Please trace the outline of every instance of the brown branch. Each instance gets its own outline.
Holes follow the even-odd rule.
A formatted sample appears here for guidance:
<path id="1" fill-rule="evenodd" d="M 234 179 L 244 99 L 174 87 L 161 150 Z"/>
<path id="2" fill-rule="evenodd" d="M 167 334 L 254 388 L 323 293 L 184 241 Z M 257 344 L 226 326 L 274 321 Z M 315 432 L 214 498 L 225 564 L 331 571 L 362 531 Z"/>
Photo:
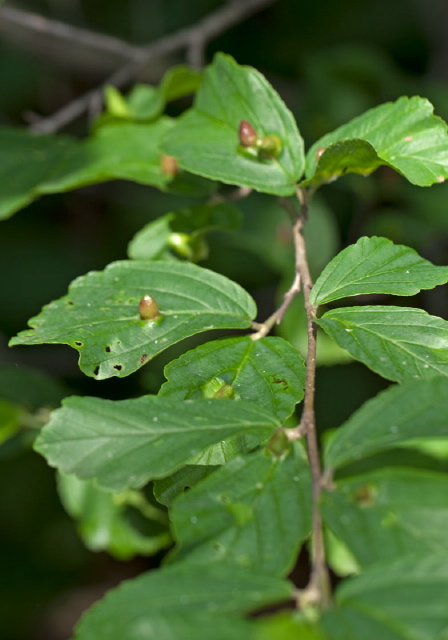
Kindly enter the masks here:
<path id="1" fill-rule="evenodd" d="M 315 396 L 316 356 L 316 308 L 310 301 L 310 294 L 312 287 L 312 281 L 307 260 L 305 241 L 303 235 L 303 225 L 307 218 L 308 210 L 308 193 L 304 190 L 298 189 L 298 195 L 301 205 L 301 212 L 296 218 L 293 228 L 297 273 L 301 278 L 307 321 L 308 345 L 306 368 L 306 377 L 304 403 L 300 425 L 293 430 L 288 430 L 288 438 L 297 439 L 305 433 L 307 440 L 307 448 L 312 480 L 312 514 L 313 548 L 312 570 L 309 583 L 304 594 L 305 599 L 311 597 L 324 608 L 329 606 L 330 600 L 330 582 L 325 557 L 322 523 L 319 504 L 322 487 L 322 473 L 315 421 L 314 401 Z M 299 597 L 299 605 L 304 602 Z"/>
<path id="2" fill-rule="evenodd" d="M 104 86 L 109 84 L 120 87 L 126 84 L 143 67 L 150 61 L 183 49 L 187 49 L 195 43 L 194 54 L 196 58 L 196 63 L 200 62 L 199 55 L 209 41 L 258 12 L 272 4 L 278 0 L 240 0 L 240 2 L 231 2 L 205 17 L 194 26 L 182 29 L 175 33 L 164 37 L 145 47 L 133 47 L 130 62 L 121 67 L 109 77 L 102 84 L 71 102 L 48 118 L 44 118 L 30 127 L 33 132 L 50 133 L 56 132 L 88 110 L 91 103 L 102 100 Z M 197 43 L 201 43 L 199 51 Z"/>
<path id="3" fill-rule="evenodd" d="M 34 32 L 73 43 L 79 46 L 96 49 L 129 59 L 133 58 L 140 53 L 140 48 L 129 44 L 117 38 L 72 26 L 62 22 L 44 17 L 38 14 L 6 6 L 0 7 L 0 21 L 9 23 Z"/>

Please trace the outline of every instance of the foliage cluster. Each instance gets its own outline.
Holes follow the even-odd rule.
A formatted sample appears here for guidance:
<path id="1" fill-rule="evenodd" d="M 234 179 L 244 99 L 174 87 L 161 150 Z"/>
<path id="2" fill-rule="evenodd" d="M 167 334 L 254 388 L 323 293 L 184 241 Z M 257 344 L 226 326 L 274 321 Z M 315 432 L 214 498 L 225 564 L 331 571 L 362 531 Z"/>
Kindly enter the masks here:
<path id="1" fill-rule="evenodd" d="M 34 136 L 8 127 L 0 132 L 4 188 L 0 200 L 0 216 L 6 218 L 39 196 L 120 178 L 197 198 L 199 204 L 165 214 L 142 228 L 129 245 L 128 258 L 76 279 L 65 296 L 47 305 L 10 344 L 68 344 L 79 352 L 79 369 L 96 380 L 128 376 L 174 344 L 204 331 L 228 331 L 169 362 L 159 393 L 121 401 L 75 396 L 66 398 L 39 434 L 34 446 L 58 472 L 61 497 L 90 549 L 105 549 L 122 558 L 169 549 L 161 568 L 131 580 L 110 593 L 83 617 L 74 634 L 77 640 L 209 639 L 352 640 L 383 638 L 393 640 L 442 639 L 448 630 L 446 595 L 448 587 L 446 438 L 448 434 L 448 322 L 417 308 L 388 304 L 385 296 L 408 297 L 448 282 L 448 267 L 435 266 L 413 250 L 383 237 L 362 237 L 335 256 L 312 283 L 307 256 L 307 227 L 318 213 L 316 190 L 350 173 L 367 176 L 378 169 L 397 172 L 415 186 L 428 187 L 448 178 L 448 129 L 425 98 L 405 97 L 370 110 L 320 139 L 306 152 L 293 115 L 263 76 L 252 68 L 240 66 L 230 57 L 219 53 L 203 75 L 183 66 L 170 70 L 159 87 L 136 86 L 127 97 L 111 88 L 106 93 L 106 109 L 85 141 L 59 136 Z M 283 253 L 292 277 L 278 308 L 268 319 L 258 318 L 256 302 L 244 288 L 221 273 L 197 265 L 208 256 L 208 235 L 218 229 L 231 236 L 241 223 L 239 203 L 252 190 L 278 197 L 290 223 L 287 238 L 294 250 L 275 237 L 272 251 Z M 315 359 L 353 358 L 394 384 L 369 401 L 326 439 L 320 456 L 314 417 Z M 299 589 L 287 579 L 303 546 L 311 552 L 309 583 Z M 176 119 L 163 114 L 168 102 L 195 91 L 194 106 Z M 1 437 L 8 438 L 18 423 L 16 404 L 2 403 Z M 329 568 L 343 579 L 331 593 Z M 307 342 L 306 364 L 297 347 Z M 280 336 L 267 335 L 278 323 Z M 442 460 L 435 471 L 433 452 Z M 277 613 L 262 612 L 275 604 Z"/>

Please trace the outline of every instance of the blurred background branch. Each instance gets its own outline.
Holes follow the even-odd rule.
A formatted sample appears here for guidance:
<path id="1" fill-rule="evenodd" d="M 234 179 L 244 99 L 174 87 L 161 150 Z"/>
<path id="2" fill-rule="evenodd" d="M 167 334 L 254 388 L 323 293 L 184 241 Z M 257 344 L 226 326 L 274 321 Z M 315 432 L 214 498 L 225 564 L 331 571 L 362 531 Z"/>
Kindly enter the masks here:
<path id="1" fill-rule="evenodd" d="M 8 7 L 0 7 L 0 19 L 3 23 L 3 29 L 7 23 L 51 37 L 127 58 L 128 62 L 117 69 L 98 86 L 72 101 L 48 118 L 37 119 L 31 126 L 31 130 L 41 133 L 55 133 L 87 111 L 97 112 L 101 106 L 104 86 L 109 85 L 120 87 L 125 85 L 144 67 L 154 60 L 181 50 L 186 49 L 186 61 L 194 67 L 202 67 L 204 63 L 205 49 L 209 41 L 277 1 L 278 0 L 242 0 L 228 2 L 193 25 L 163 37 L 143 47 L 135 47 L 121 40 L 45 18 L 35 14 Z"/>

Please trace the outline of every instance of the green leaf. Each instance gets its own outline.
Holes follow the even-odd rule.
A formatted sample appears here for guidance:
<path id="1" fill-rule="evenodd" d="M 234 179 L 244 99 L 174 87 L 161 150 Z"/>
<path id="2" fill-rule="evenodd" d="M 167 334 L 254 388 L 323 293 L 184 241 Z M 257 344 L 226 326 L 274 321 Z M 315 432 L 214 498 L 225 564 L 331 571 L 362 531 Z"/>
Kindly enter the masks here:
<path id="1" fill-rule="evenodd" d="M 409 553 L 448 553 L 448 547 L 448 506 L 446 497 L 448 493 L 448 475 L 413 469 L 381 469 L 376 472 L 338 481 L 334 490 L 323 493 L 322 505 L 324 521 L 336 536 L 341 539 L 355 557 L 360 566 L 364 567 L 376 561 L 396 558 Z"/>
<path id="2" fill-rule="evenodd" d="M 190 172 L 231 184 L 250 187 L 262 192 L 280 195 L 292 195 L 295 190 L 295 184 L 302 174 L 304 166 L 303 143 L 292 115 L 278 95 L 262 75 L 251 67 L 240 66 L 229 56 L 218 54 L 205 72 L 203 81 L 196 97 L 194 108 L 181 116 L 175 128 L 166 138 L 162 149 L 167 153 L 178 158 L 179 165 Z M 273 133 L 282 141 L 282 152 L 277 159 L 261 159 L 247 155 L 239 147 L 239 125 L 242 120 L 249 120 L 260 138 Z"/>
<path id="3" fill-rule="evenodd" d="M 324 636 L 317 627 L 298 613 L 289 611 L 280 613 L 270 616 L 264 616 L 257 620 L 257 631 L 256 640 L 329 640 L 328 636 Z"/>
<path id="4" fill-rule="evenodd" d="M 234 567 L 202 567 L 200 571 L 195 571 L 184 564 L 150 572 L 124 583 L 114 590 L 85 614 L 76 629 L 75 640 L 190 640 L 194 638 L 198 640 L 251 640 L 251 625 L 240 616 L 244 614 L 267 605 L 292 599 L 294 587 L 286 581 Z"/>
<path id="5" fill-rule="evenodd" d="M 72 397 L 65 400 L 61 409 L 55 411 L 49 424 L 45 426 L 36 442 L 36 450 L 46 457 L 50 465 L 58 467 L 61 471 L 74 474 L 81 479 L 96 478 L 101 486 L 116 492 L 131 488 L 140 488 L 150 479 L 164 477 L 177 470 L 205 447 L 232 436 L 244 433 L 251 433 L 267 437 L 278 425 L 278 421 L 270 414 L 260 409 L 255 405 L 241 401 L 237 403 L 227 402 L 225 412 L 221 400 L 191 400 L 182 402 L 154 396 L 146 396 L 141 398 L 114 402 L 97 398 L 86 398 Z"/>
<path id="6" fill-rule="evenodd" d="M 423 289 L 431 289 L 438 285 L 448 282 L 448 267 L 435 266 L 422 258 L 412 249 L 401 245 L 396 245 L 386 238 L 372 237 L 361 237 L 357 243 L 348 247 L 338 254 L 327 266 L 317 280 L 310 295 L 311 304 L 318 305 L 349 296 L 377 293 L 407 296 L 414 295 Z"/>
<path id="7" fill-rule="evenodd" d="M 171 178 L 163 174 L 160 167 L 160 151 L 159 146 L 162 138 L 173 125 L 173 120 L 163 117 L 153 123 L 145 124 L 124 123 L 101 127 L 92 137 L 80 142 L 62 157 L 53 173 L 39 188 L 39 193 L 52 193 L 70 190 L 83 186 L 118 179 L 129 180 L 163 189 L 170 182 Z"/>
<path id="8" fill-rule="evenodd" d="M 190 464 L 180 469 L 169 477 L 160 479 L 154 481 L 154 495 L 159 502 L 169 508 L 171 508 L 174 499 L 186 490 L 191 488 L 197 484 L 213 472 L 219 469 L 220 465 Z M 237 451 L 237 455 L 241 451 Z"/>
<path id="9" fill-rule="evenodd" d="M 256 403 L 262 408 L 276 415 L 279 421 L 283 421 L 292 414 L 295 406 L 303 397 L 305 381 L 305 365 L 297 351 L 282 338 L 269 337 L 254 341 L 249 337 L 237 337 L 209 342 L 183 355 L 166 366 L 165 373 L 167 380 L 160 389 L 159 395 L 180 399 L 203 397 L 205 387 L 209 382 L 220 378 L 221 384 L 230 385 L 242 399 Z"/>
<path id="10" fill-rule="evenodd" d="M 61 136 L 33 136 L 27 131 L 18 129 L 0 128 L 0 220 L 8 217 L 31 202 L 40 192 L 40 185 L 51 176 L 55 169 L 63 160 L 67 153 L 76 148 L 76 140 Z"/>
<path id="11" fill-rule="evenodd" d="M 311 532 L 311 484 L 308 464 L 302 447 L 297 443 L 289 454 L 278 459 L 262 450 L 234 459 L 176 500 L 170 513 L 174 534 L 179 544 L 172 556 L 173 560 L 208 566 L 219 563 L 239 565 L 272 575 L 284 575 L 293 568 L 300 546 Z"/>
<path id="12" fill-rule="evenodd" d="M 218 274 L 188 263 L 136 261 L 121 261 L 110 264 L 103 272 L 92 272 L 75 280 L 71 285 L 67 295 L 45 307 L 40 315 L 30 320 L 31 330 L 24 331 L 10 341 L 12 345 L 25 344 L 58 343 L 68 344 L 80 351 L 80 367 L 83 372 L 98 379 L 128 375 L 169 346 L 199 332 L 217 328 L 247 328 L 256 312 L 255 304 L 250 296 L 237 284 Z M 139 301 L 145 295 L 151 295 L 157 302 L 161 316 L 154 320 L 141 320 L 139 313 Z"/>
<path id="13" fill-rule="evenodd" d="M 26 131 L 4 128 L 0 128 L 0 219 L 8 217 L 31 202 L 40 195 L 59 192 L 116 179 L 125 179 L 163 189 L 167 188 L 172 179 L 161 172 L 159 146 L 161 139 L 173 125 L 171 118 L 163 117 L 153 123 L 147 124 L 124 123 L 101 127 L 94 136 L 83 141 L 61 136 L 33 135 Z"/>
<path id="14" fill-rule="evenodd" d="M 448 176 L 448 137 L 446 124 L 438 117 L 433 114 L 433 107 L 426 99 L 416 96 L 399 98 L 395 103 L 386 103 L 370 110 L 332 132 L 324 136 L 311 147 L 306 157 L 306 181 L 302 184 L 315 186 L 331 181 L 347 172 L 367 174 L 381 165 L 390 166 L 416 185 L 425 186 L 444 181 Z"/>
<path id="15" fill-rule="evenodd" d="M 378 563 L 372 566 L 361 575 L 344 582 L 337 590 L 336 599 L 339 604 L 353 608 L 379 621 L 393 623 L 404 632 L 406 637 L 416 640 L 433 640 L 441 637 L 442 632 L 448 627 L 448 611 L 446 595 L 448 591 L 448 561 L 446 553 L 422 556 L 414 555 Z"/>
<path id="16" fill-rule="evenodd" d="M 305 379 L 305 367 L 302 359 L 296 350 L 281 338 L 269 337 L 254 341 L 249 337 L 241 337 L 209 342 L 185 354 L 165 367 L 165 374 L 168 380 L 160 389 L 159 394 L 180 400 L 189 398 L 212 397 L 221 397 L 227 392 L 230 397 L 250 401 L 273 414 L 282 422 L 293 413 L 295 405 L 303 398 Z M 247 453 L 257 446 L 259 441 L 252 436 L 244 436 L 222 442 L 201 453 L 194 463 L 207 466 L 224 464 L 236 455 Z M 191 472 L 187 471 L 188 479 Z"/>
<path id="17" fill-rule="evenodd" d="M 95 551 L 106 551 L 119 559 L 128 559 L 137 555 L 151 555 L 171 544 L 171 537 L 166 528 L 165 514 L 148 503 L 140 492 L 126 492 L 122 494 L 112 494 L 98 488 L 93 481 L 81 480 L 70 474 L 58 474 L 58 491 L 62 502 L 67 511 L 78 523 L 78 531 L 88 549 Z M 129 513 L 134 506 L 134 513 Z"/>
<path id="18" fill-rule="evenodd" d="M 335 432 L 328 445 L 325 454 L 326 467 L 336 468 L 376 452 L 391 448 L 394 444 L 409 441 L 417 438 L 448 437 L 448 379 L 443 376 L 430 379 L 419 379 L 392 386 L 364 404 L 350 419 Z"/>
<path id="19" fill-rule="evenodd" d="M 161 115 L 167 103 L 195 92 L 200 85 L 202 78 L 202 73 L 186 65 L 178 65 L 169 69 L 165 74 L 160 85 L 156 87 L 144 84 L 135 84 L 126 98 L 113 86 L 106 86 L 105 91 L 106 112 L 100 115 L 94 124 L 95 128 L 121 120 L 125 120 L 137 122 L 147 122 L 156 118 Z"/>
<path id="20" fill-rule="evenodd" d="M 360 607 L 356 602 L 352 607 L 350 603 L 345 605 L 325 611 L 320 621 L 319 627 L 327 640 L 424 640 L 414 632 L 414 631 L 388 615 L 382 609 L 365 611 L 365 606 Z"/>
<path id="21" fill-rule="evenodd" d="M 448 323 L 440 318 L 430 315 L 419 309 L 380 305 L 374 306 L 339 308 L 325 313 L 317 322 L 335 341 L 355 358 L 383 377 L 395 381 L 402 381 L 413 378 L 426 378 L 439 374 L 448 376 Z"/>
<path id="22" fill-rule="evenodd" d="M 191 94 L 198 90 L 201 84 L 203 76 L 202 72 L 187 65 L 181 64 L 168 69 L 161 82 L 160 88 L 166 102 L 172 101 Z"/>
<path id="23" fill-rule="evenodd" d="M 128 254 L 131 259 L 164 259 L 172 257 L 180 257 L 176 252 L 172 242 L 173 234 L 188 234 L 190 243 L 194 250 L 194 242 L 202 239 L 203 234 L 209 230 L 222 229 L 235 230 L 241 225 L 241 213 L 238 208 L 228 203 L 219 203 L 213 205 L 205 204 L 181 209 L 161 217 L 142 228 L 131 241 L 128 248 Z M 171 247 L 172 253 L 168 252 Z"/>

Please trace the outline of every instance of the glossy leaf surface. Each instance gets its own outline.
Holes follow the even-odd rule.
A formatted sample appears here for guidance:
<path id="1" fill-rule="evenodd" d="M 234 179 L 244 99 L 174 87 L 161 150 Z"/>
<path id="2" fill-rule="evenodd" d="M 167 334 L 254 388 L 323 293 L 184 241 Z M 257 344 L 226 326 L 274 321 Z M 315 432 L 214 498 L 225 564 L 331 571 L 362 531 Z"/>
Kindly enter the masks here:
<path id="1" fill-rule="evenodd" d="M 176 500 L 171 511 L 173 529 L 178 545 L 172 560 L 204 565 L 211 565 L 217 563 L 233 564 L 253 569 L 271 575 L 285 575 L 293 566 L 300 546 L 310 533 L 311 525 L 311 487 L 309 469 L 302 446 L 297 443 L 288 455 L 278 458 L 262 450 L 233 460 Z"/>
<path id="2" fill-rule="evenodd" d="M 72 283 L 66 296 L 46 306 L 39 316 L 30 320 L 31 330 L 23 331 L 10 342 L 14 344 L 64 343 L 80 351 L 80 367 L 83 372 L 98 379 L 128 375 L 169 346 L 196 333 L 216 328 L 247 328 L 256 312 L 255 304 L 250 296 L 237 284 L 220 275 L 191 264 L 172 262 L 121 261 L 109 265 L 104 272 L 91 272 L 77 279 Z M 144 295 L 151 295 L 157 302 L 161 316 L 153 321 L 141 320 L 139 313 L 139 302 Z"/>
<path id="3" fill-rule="evenodd" d="M 414 378 L 426 378 L 436 375 L 448 375 L 448 322 L 438 317 L 430 315 L 419 309 L 380 305 L 335 309 L 324 314 L 317 322 L 335 341 L 355 358 L 383 377 L 396 382 Z"/>
<path id="4" fill-rule="evenodd" d="M 115 402 L 98 398 L 71 397 L 64 401 L 62 408 L 53 412 L 51 421 L 42 431 L 36 442 L 36 449 L 46 457 L 50 465 L 58 467 L 62 472 L 73 473 L 83 479 L 95 477 L 102 486 L 115 492 L 143 486 L 150 479 L 164 477 L 177 470 L 203 449 L 228 437 L 244 433 L 268 436 L 278 425 L 278 420 L 252 403 L 238 402 L 227 402 L 224 412 L 222 401 L 202 400 L 192 400 L 181 403 L 169 399 L 152 396 L 145 396 L 140 398 Z"/>
<path id="5" fill-rule="evenodd" d="M 202 84 L 197 94 L 194 107 L 179 119 L 175 128 L 167 137 L 163 146 L 164 152 L 177 158 L 181 167 L 191 172 L 227 183 L 250 187 L 262 192 L 280 195 L 289 195 L 294 193 L 296 183 L 304 170 L 303 143 L 293 116 L 278 95 L 262 75 L 253 68 L 240 66 L 229 56 L 218 54 L 205 72 Z M 248 120 L 260 137 L 275 133 L 282 143 L 282 151 L 277 159 L 264 159 L 246 154 L 239 146 L 239 127 L 242 120 Z"/>
<path id="6" fill-rule="evenodd" d="M 306 184 L 318 185 L 332 180 L 348 172 L 367 174 L 381 165 L 387 165 L 399 172 L 412 183 L 421 186 L 425 186 L 444 181 L 448 176 L 448 135 L 446 125 L 442 120 L 433 114 L 433 108 L 428 100 L 416 96 L 399 98 L 396 102 L 383 104 L 368 111 L 324 136 L 311 147 L 306 158 Z"/>
<path id="7" fill-rule="evenodd" d="M 372 237 L 361 237 L 357 243 L 348 247 L 338 254 L 327 266 L 316 281 L 310 296 L 311 302 L 316 305 L 325 303 L 349 296 L 377 293 L 407 296 L 413 295 L 424 289 L 430 289 L 448 281 L 448 267 L 435 266 L 422 258 L 413 249 L 400 245 L 396 245 L 386 238 Z"/>
<path id="8" fill-rule="evenodd" d="M 448 437 L 448 380 L 445 376 L 429 379 L 421 379 L 409 381 L 389 388 L 367 402 L 340 427 L 329 441 L 325 454 L 326 467 L 336 468 L 376 452 L 390 448 L 395 444 L 407 442 L 416 438 Z"/>

